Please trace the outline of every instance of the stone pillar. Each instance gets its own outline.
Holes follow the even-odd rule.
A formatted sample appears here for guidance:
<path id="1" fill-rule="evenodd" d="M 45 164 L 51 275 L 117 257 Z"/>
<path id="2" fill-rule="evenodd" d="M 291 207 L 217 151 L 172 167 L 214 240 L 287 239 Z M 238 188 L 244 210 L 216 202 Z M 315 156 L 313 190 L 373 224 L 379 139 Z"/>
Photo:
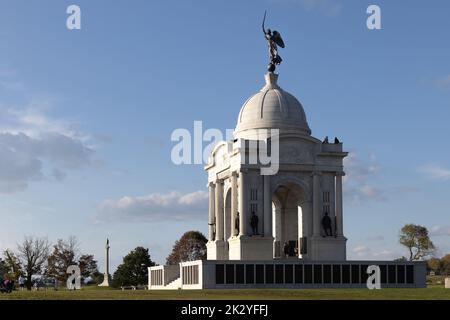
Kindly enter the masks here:
<path id="1" fill-rule="evenodd" d="M 214 226 L 215 220 L 215 184 L 211 182 L 208 186 L 209 192 L 209 205 L 208 210 L 209 216 L 208 214 L 209 234 L 209 241 L 214 241 L 213 237 L 215 225 Z"/>
<path id="2" fill-rule="evenodd" d="M 264 175 L 263 178 L 263 199 L 264 203 L 263 205 L 264 215 L 263 213 L 264 219 L 264 236 L 267 237 L 272 237 L 272 199 L 270 191 L 270 176 L 268 175 Z"/>
<path id="3" fill-rule="evenodd" d="M 105 249 L 106 253 L 106 262 L 105 260 L 106 269 L 104 274 L 104 278 L 102 283 L 97 286 L 104 286 L 109 287 L 109 250 L 110 248 L 109 243 L 109 239 L 107 238 Z"/>
<path id="4" fill-rule="evenodd" d="M 322 211 L 320 197 L 321 199 L 320 184 L 320 173 L 318 172 L 314 172 L 313 175 L 313 218 L 314 216 L 313 223 L 313 235 L 316 236 L 320 236 L 321 232 Z"/>
<path id="5" fill-rule="evenodd" d="M 235 224 L 236 214 L 238 210 L 237 205 L 237 173 L 233 172 L 231 176 L 231 225 L 230 223 L 231 227 L 230 237 L 232 237 L 236 235 Z"/>
<path id="6" fill-rule="evenodd" d="M 240 221 L 239 234 L 240 236 L 244 235 L 248 235 L 249 216 L 248 211 L 247 197 L 247 193 L 246 176 L 245 178 L 246 173 L 240 171 L 239 176 L 239 205 Z"/>
<path id="7" fill-rule="evenodd" d="M 336 174 L 335 189 L 336 190 L 335 197 L 335 203 L 336 207 L 335 207 L 337 236 L 343 236 L 343 204 L 342 179 L 343 173 L 340 172 Z"/>
<path id="8" fill-rule="evenodd" d="M 221 180 L 217 180 L 215 190 L 215 205 L 216 227 L 216 240 L 224 240 L 224 219 L 223 198 L 223 181 Z"/>

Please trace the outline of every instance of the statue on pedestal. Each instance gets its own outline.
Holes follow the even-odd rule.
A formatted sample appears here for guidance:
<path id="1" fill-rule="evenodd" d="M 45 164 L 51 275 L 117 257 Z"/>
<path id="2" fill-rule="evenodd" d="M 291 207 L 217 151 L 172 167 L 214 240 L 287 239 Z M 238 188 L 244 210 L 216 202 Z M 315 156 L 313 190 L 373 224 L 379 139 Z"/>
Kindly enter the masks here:
<path id="1" fill-rule="evenodd" d="M 325 212 L 325 214 L 322 219 L 322 226 L 324 230 L 325 234 L 325 236 L 332 236 L 332 226 L 331 219 L 329 216 L 328 212 Z"/>
<path id="2" fill-rule="evenodd" d="M 251 228 L 252 226 L 252 231 L 253 235 L 257 235 L 258 233 L 258 227 L 259 219 L 257 215 L 256 215 L 254 211 L 253 210 L 250 221 Z"/>
<path id="3" fill-rule="evenodd" d="M 236 213 L 235 222 L 235 234 L 236 236 L 239 235 L 240 229 L 239 231 L 240 223 L 240 219 L 239 212 Z"/>

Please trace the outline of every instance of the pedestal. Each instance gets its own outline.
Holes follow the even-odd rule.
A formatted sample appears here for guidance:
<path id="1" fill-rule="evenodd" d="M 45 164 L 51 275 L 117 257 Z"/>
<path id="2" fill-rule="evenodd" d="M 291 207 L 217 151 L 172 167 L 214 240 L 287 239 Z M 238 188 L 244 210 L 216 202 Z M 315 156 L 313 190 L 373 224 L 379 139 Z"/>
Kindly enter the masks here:
<path id="1" fill-rule="evenodd" d="M 227 244 L 225 241 L 221 240 L 217 240 L 213 241 L 208 241 L 206 245 L 207 249 L 207 260 L 228 260 L 228 255 Z"/>
<path id="2" fill-rule="evenodd" d="M 104 273 L 104 279 L 102 283 L 97 286 L 101 286 L 104 287 L 108 287 L 110 286 L 109 281 L 109 275 L 106 273 Z"/>
<path id="3" fill-rule="evenodd" d="M 311 245 L 310 250 L 312 251 L 308 255 L 310 260 L 319 261 L 346 261 L 346 243 L 347 239 L 343 236 L 333 237 L 327 237 L 317 236 L 315 237 L 311 237 Z"/>
<path id="4" fill-rule="evenodd" d="M 229 246 L 229 260 L 273 260 L 273 245 L 274 239 L 273 237 L 255 236 L 244 236 L 240 235 L 242 236 L 233 237 L 228 240 Z"/>

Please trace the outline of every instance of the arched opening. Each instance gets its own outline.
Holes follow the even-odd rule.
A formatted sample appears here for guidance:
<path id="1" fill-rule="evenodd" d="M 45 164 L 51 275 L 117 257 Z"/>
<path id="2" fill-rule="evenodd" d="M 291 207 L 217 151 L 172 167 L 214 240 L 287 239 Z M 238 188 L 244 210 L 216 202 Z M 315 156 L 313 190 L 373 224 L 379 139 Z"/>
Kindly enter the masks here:
<path id="1" fill-rule="evenodd" d="M 306 215 L 305 204 L 305 195 L 303 189 L 294 183 L 287 183 L 277 187 L 273 194 L 272 200 L 273 234 L 275 239 L 274 246 L 274 258 L 301 258 L 306 251 L 301 247 L 305 245 L 306 230 L 307 224 L 305 220 Z"/>

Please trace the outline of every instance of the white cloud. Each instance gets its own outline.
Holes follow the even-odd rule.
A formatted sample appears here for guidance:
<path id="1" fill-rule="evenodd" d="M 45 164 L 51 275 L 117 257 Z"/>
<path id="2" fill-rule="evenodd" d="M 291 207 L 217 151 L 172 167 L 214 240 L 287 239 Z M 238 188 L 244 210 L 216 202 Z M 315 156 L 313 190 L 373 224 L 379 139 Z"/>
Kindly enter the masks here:
<path id="1" fill-rule="evenodd" d="M 441 166 L 432 164 L 422 167 L 420 170 L 430 178 L 434 179 L 443 180 L 449 180 L 450 178 L 450 170 Z"/>
<path id="2" fill-rule="evenodd" d="M 145 196 L 135 197 L 125 196 L 117 200 L 109 199 L 102 202 L 98 207 L 98 213 L 96 218 L 96 222 L 107 221 L 116 221 L 114 220 L 135 222 L 144 221 L 181 221 L 191 219 L 205 219 L 207 212 L 208 193 L 204 191 L 198 191 L 185 194 L 175 191 L 166 194 L 154 193 Z"/>
<path id="3" fill-rule="evenodd" d="M 401 254 L 392 250 L 380 249 L 382 250 L 375 251 L 368 247 L 364 245 L 358 245 L 352 249 L 350 253 L 351 256 L 350 259 L 373 260 L 392 260 L 401 257 Z"/>
<path id="4" fill-rule="evenodd" d="M 346 175 L 344 178 L 344 196 L 352 203 L 359 203 L 365 200 L 372 199 L 385 199 L 382 190 L 371 184 L 370 181 L 379 171 L 379 167 L 374 156 L 370 156 L 369 161 L 363 161 L 354 153 L 350 153 L 344 160 L 344 168 Z"/>
<path id="5" fill-rule="evenodd" d="M 436 80 L 436 84 L 439 88 L 446 89 L 450 89 L 450 75 L 448 75 Z"/>
<path id="6" fill-rule="evenodd" d="M 93 151 L 87 144 L 87 136 L 79 133 L 72 128 L 70 124 L 60 120 L 52 119 L 37 109 L 0 108 L 0 193 L 11 193 L 25 190 L 30 182 L 50 177 L 60 181 L 66 177 L 66 170 L 77 169 L 90 164 Z"/>
<path id="7" fill-rule="evenodd" d="M 438 226 L 433 226 L 430 231 L 430 235 L 433 236 L 450 236 L 450 225 L 440 225 Z"/>

